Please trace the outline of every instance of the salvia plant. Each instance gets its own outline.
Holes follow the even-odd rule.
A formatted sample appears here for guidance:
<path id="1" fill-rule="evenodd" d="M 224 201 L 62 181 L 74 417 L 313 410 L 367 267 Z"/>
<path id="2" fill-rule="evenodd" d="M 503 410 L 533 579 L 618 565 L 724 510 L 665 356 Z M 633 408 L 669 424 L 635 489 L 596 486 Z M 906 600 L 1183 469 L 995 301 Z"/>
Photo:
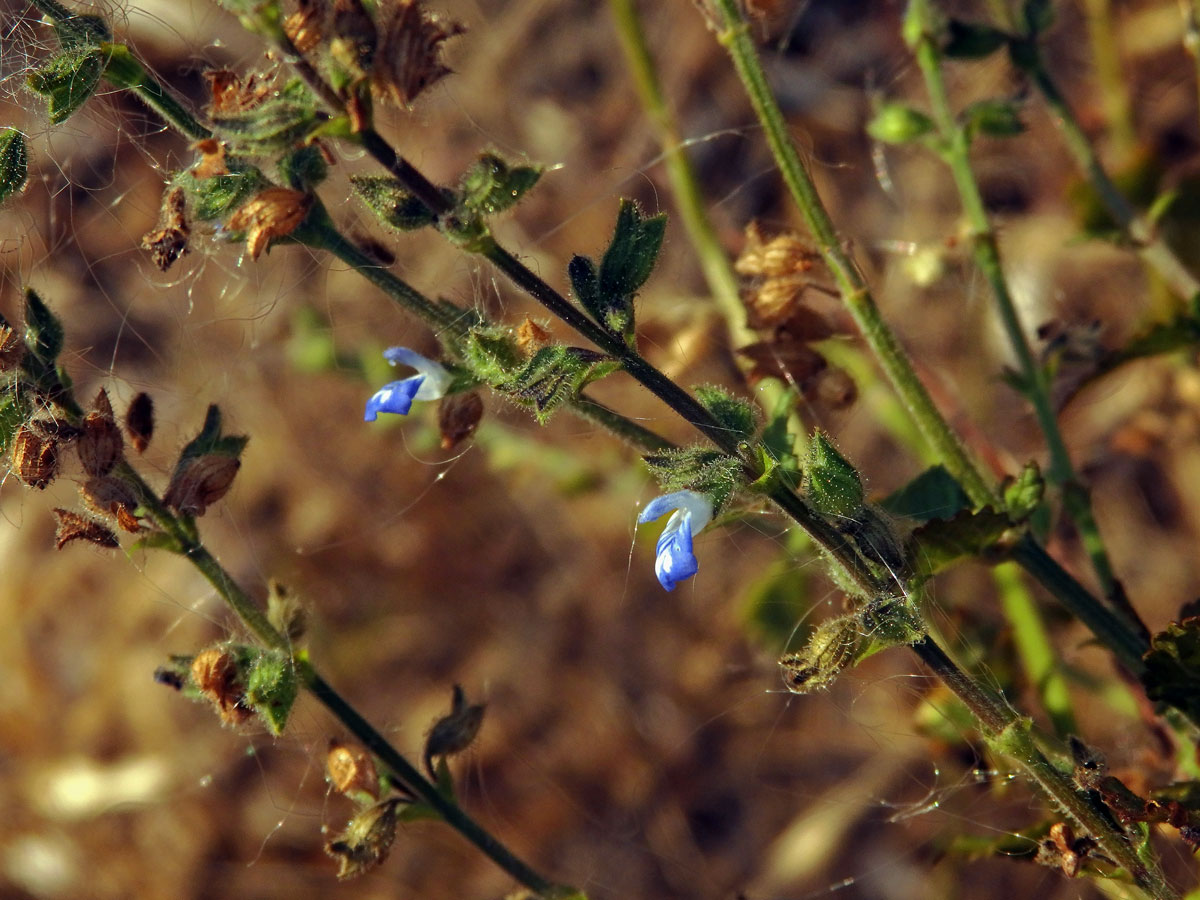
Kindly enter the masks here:
<path id="1" fill-rule="evenodd" d="M 786 79 L 768 79 L 769 35 L 830 40 L 801 4 L 704 0 L 654 12 L 721 50 L 719 67 L 735 73 L 755 123 L 734 122 L 743 140 L 770 152 L 771 221 L 737 221 L 745 236 L 720 232 L 671 107 L 633 0 L 607 4 L 661 157 L 675 219 L 634 198 L 595 201 L 581 186 L 575 208 L 603 208 L 609 232 L 564 259 L 518 254 L 507 226 L 515 206 L 536 202 L 552 168 L 465 131 L 474 158 L 448 178 L 421 118 L 452 77 L 447 52 L 482 58 L 506 37 L 471 28 L 418 0 L 217 0 L 250 38 L 237 66 L 203 68 L 203 96 L 181 92 L 122 34 L 123 16 L 45 0 L 4 13 L 10 126 L 0 134 L 0 197 L 12 210 L 55 165 L 46 145 L 62 133 L 84 153 L 95 108 L 136 123 L 141 152 L 115 161 L 161 193 L 157 223 L 140 236 L 118 232 L 160 284 L 197 280 L 196 258 L 239 280 L 281 258 L 309 273 L 332 266 L 356 309 L 393 303 L 404 313 L 355 347 L 335 346 L 319 313 L 293 310 L 290 379 L 340 377 L 338 387 L 312 392 L 299 432 L 327 431 L 327 478 L 347 478 L 368 452 L 378 472 L 421 467 L 423 422 L 453 459 L 518 457 L 548 473 L 534 490 L 515 473 L 495 533 L 456 510 L 417 590 L 468 584 L 528 495 L 595 511 L 613 504 L 635 535 L 625 600 L 688 620 L 706 577 L 723 586 L 721 603 L 739 603 L 757 648 L 774 647 L 780 675 L 753 675 L 775 716 L 801 715 L 833 688 L 838 715 L 855 716 L 856 667 L 880 653 L 921 680 L 905 710 L 928 755 L 979 775 L 979 803 L 931 844 L 924 895 L 992 894 L 979 880 L 989 864 L 1025 868 L 1027 891 L 1174 898 L 1194 888 L 1200 832 L 1200 615 L 1172 583 L 1153 585 L 1157 598 L 1126 590 L 1101 499 L 1061 414 L 1075 398 L 1133 368 L 1157 364 L 1194 388 L 1200 293 L 1188 227 L 1195 177 L 1141 154 L 1110 4 L 1004 0 L 982 4 L 811 4 L 830 17 L 866 16 L 899 41 L 890 79 L 872 83 L 859 155 L 874 157 L 873 184 L 900 196 L 903 174 L 922 164 L 961 226 L 936 246 L 904 245 L 912 282 L 955 285 L 996 322 L 1007 362 L 972 376 L 1037 425 L 1039 445 L 1009 434 L 988 443 L 947 381 L 907 347 L 928 347 L 950 318 L 932 309 L 885 317 L 892 279 L 878 278 L 853 221 L 830 218 L 827 151 L 808 146 L 785 115 Z M 159 550 L 197 571 L 238 620 L 206 644 L 165 649 L 144 676 L 208 709 L 232 731 L 318 748 L 329 793 L 310 838 L 338 879 L 386 876 L 394 848 L 410 860 L 437 853 L 447 828 L 497 866 L 512 896 L 560 898 L 628 894 L 618 854 L 587 861 L 552 852 L 526 829 L 538 797 L 472 793 L 469 758 L 522 685 L 472 684 L 446 660 L 431 668 L 442 706 L 422 739 L 398 730 L 390 697 L 407 687 L 381 664 L 391 632 L 358 634 L 344 644 L 366 659 L 375 723 L 322 673 L 337 668 L 339 636 L 321 632 L 322 600 L 304 587 L 225 565 L 204 534 L 233 498 L 281 422 L 262 394 L 258 414 L 233 418 L 202 395 L 157 407 L 152 383 L 128 391 L 119 361 L 102 378 L 82 365 L 74 312 L 60 316 L 52 290 L 26 287 L 0 324 L 0 443 L 16 485 L 53 493 L 56 549 L 122 551 L 140 568 Z M 1137 326 L 1113 340 L 1098 309 L 1083 323 L 1029 312 L 982 159 L 1002 158 L 1015 170 L 1055 153 L 1073 161 L 1077 240 L 1106 243 L 1144 275 L 1125 299 Z M 719 834 L 744 861 L 712 896 L 820 896 L 815 867 L 788 869 L 805 844 L 879 868 L 872 832 L 840 817 L 816 818 L 802 841 L 786 828 L 814 784 L 772 771 L 773 790 L 799 805 L 763 829 L 741 823 L 758 798 L 722 786 L 727 762 L 714 755 L 694 777 L 705 800 L 684 816 L 692 837 L 687 864 L 701 872 Z M 1094 55 L 1113 159 L 1060 83 L 1054 52 L 1083 16 Z M 391 254 L 446 242 L 473 265 L 480 296 L 457 301 Z M 666 244 L 695 254 L 706 291 L 667 317 L 652 301 Z M 634 649 L 685 677 L 689 665 L 713 677 L 735 654 L 654 634 Z M 616 656 L 582 677 L 564 666 L 548 688 L 598 722 L 612 713 L 574 695 L 580 685 L 644 679 L 644 666 Z M 718 318 L 722 362 L 696 379 L 668 359 L 694 325 Z M 781 552 L 747 587 L 721 575 L 755 534 L 775 537 Z M 856 457 L 836 411 L 874 415 L 890 451 Z M 1195 10 L 1141 3 L 1127 14 L 1179 17 L 1176 64 L 1198 45 Z M 819 735 L 784 756 L 835 772 L 846 752 L 836 735 Z M 608 464 L 656 483 L 638 507 L 612 472 L 599 492 L 582 483 Z M 849 811 L 855 794 L 887 795 L 877 775 L 855 773 L 829 803 Z M 992 366 L 978 315 L 960 334 L 969 364 Z M 652 759 L 625 761 L 627 785 L 612 784 L 614 807 L 659 765 Z M 4 864 L 31 894 L 54 893 L 31 876 L 24 843 Z M 512 598 L 535 588 L 520 570 L 480 587 Z M 405 505 L 378 473 L 368 516 Z M 679 708 L 644 712 L 645 753 L 662 753 L 651 718 L 688 715 Z M 528 735 L 499 757 L 507 766 L 538 756 L 538 738 Z M 1035 146 L 1025 133 L 1035 116 L 1053 121 L 1054 148 Z M 586 772 L 603 742 L 577 741 L 572 766 Z M 26 264 L 30 283 L 54 285 L 50 256 Z M 568 448 L 565 458 L 526 431 L 530 418 Z M 466 604 L 445 610 L 466 634 L 481 613 Z M 337 577 L 366 594 L 350 550 Z M 689 894 L 706 882 L 665 880 L 653 892 Z M 998 96 L 964 96 L 961 84 L 999 84 Z M 1093 671 L 1072 662 L 1080 646 L 1106 661 Z M 551 21 L 540 41 L 579 45 Z M 494 103 L 519 87 L 493 71 Z M 574 811 L 587 820 L 610 816 L 590 798 Z M 500 615 L 490 640 L 520 645 Z M 891 827 L 939 805 L 936 790 Z M 959 576 L 963 570 L 992 573 L 993 591 Z M 1195 584 L 1193 545 L 1175 546 Z M 76 586 L 67 603 L 106 603 Z M 597 430 L 629 452 L 597 448 Z M 486 477 L 451 465 L 444 478 Z M 582 559 L 545 560 L 565 574 Z M 331 397 L 357 396 L 348 415 Z M 304 712 L 308 694 L 329 716 Z M 461 897 L 460 884 L 425 888 Z M 36 527 L 31 503 L 16 522 Z M 1088 734 L 1106 716 L 1123 724 Z"/>

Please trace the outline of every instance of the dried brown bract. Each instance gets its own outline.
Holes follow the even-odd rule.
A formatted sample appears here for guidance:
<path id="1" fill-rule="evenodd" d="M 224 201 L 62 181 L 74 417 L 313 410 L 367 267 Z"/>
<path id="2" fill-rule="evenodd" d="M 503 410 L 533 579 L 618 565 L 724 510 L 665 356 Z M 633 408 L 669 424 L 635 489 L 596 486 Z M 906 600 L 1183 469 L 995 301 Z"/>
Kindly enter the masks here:
<path id="1" fill-rule="evenodd" d="M 140 392 L 132 400 L 126 414 L 125 421 L 125 429 L 135 450 L 139 453 L 144 452 L 153 436 L 154 428 L 154 412 L 152 399 L 146 392 Z"/>
<path id="2" fill-rule="evenodd" d="M 457 22 L 443 22 L 423 8 L 417 0 L 385 0 L 380 5 L 380 38 L 373 62 L 371 75 L 373 92 L 377 98 L 407 108 L 420 93 L 452 71 L 441 62 L 442 43 L 466 30 Z"/>
<path id="3" fill-rule="evenodd" d="M 206 454 L 190 460 L 178 467 L 163 498 L 165 504 L 187 515 L 202 516 L 210 505 L 220 500 L 229 490 L 241 464 L 237 458 L 220 454 Z"/>
<path id="4" fill-rule="evenodd" d="M 20 336 L 9 325 L 0 325 L 0 372 L 6 372 L 14 370 L 19 367 L 24 358 L 25 348 Z"/>
<path id="5" fill-rule="evenodd" d="M 73 512 L 62 508 L 55 508 L 53 511 L 58 521 L 56 533 L 56 545 L 59 550 L 72 541 L 80 540 L 107 548 L 118 548 L 119 543 L 114 532 L 104 525 Z"/>
<path id="6" fill-rule="evenodd" d="M 214 138 L 208 138 L 197 143 L 192 147 L 201 155 L 201 159 L 191 169 L 192 176 L 197 179 L 204 179 L 230 174 L 225 161 L 226 155 L 225 145 L 220 141 Z"/>
<path id="7" fill-rule="evenodd" d="M 482 417 L 484 408 L 482 399 L 477 392 L 472 392 L 449 395 L 440 400 L 438 418 L 441 437 L 441 449 L 450 450 L 474 433 Z"/>
<path id="8" fill-rule="evenodd" d="M 363 874 L 381 864 L 386 858 L 395 840 L 397 819 L 402 801 L 390 798 L 356 815 L 348 824 L 344 832 L 325 846 L 326 853 L 338 860 L 337 878 L 344 880 Z"/>
<path id="9" fill-rule="evenodd" d="M 332 40 L 330 46 L 331 55 L 340 63 L 359 77 L 364 76 L 371 67 L 378 41 L 378 36 L 375 22 L 359 0 L 334 0 L 331 27 Z"/>
<path id="10" fill-rule="evenodd" d="M 21 427 L 14 440 L 12 452 L 12 466 L 19 479 L 28 486 L 43 489 L 50 484 L 57 472 L 58 466 L 58 457 L 57 442 L 52 439 L 45 439 L 27 427 Z"/>
<path id="11" fill-rule="evenodd" d="M 283 30 L 297 51 L 301 53 L 305 53 L 317 46 L 325 36 L 325 25 L 329 10 L 327 4 L 321 0 L 301 0 L 296 11 L 285 18 L 283 25 Z"/>
<path id="12" fill-rule="evenodd" d="M 201 652 L 194 658 L 191 668 L 191 679 L 196 688 L 216 705 L 223 722 L 234 725 L 244 722 L 252 716 L 254 712 L 244 703 L 244 690 L 235 658 L 231 653 L 217 648 L 211 648 Z"/>
<path id="13" fill-rule="evenodd" d="M 312 203 L 312 197 L 302 192 L 283 187 L 275 186 L 260 192 L 243 204 L 228 220 L 229 230 L 246 232 L 246 247 L 252 259 L 257 259 L 273 239 L 290 235 L 306 216 Z"/>
<path id="14" fill-rule="evenodd" d="M 437 777 L 432 761 L 434 757 L 446 757 L 463 751 L 473 742 L 481 727 L 486 707 L 486 704 L 468 704 L 462 687 L 456 684 L 453 688 L 451 713 L 436 721 L 427 738 L 424 750 L 424 764 L 432 779 L 436 781 Z"/>
<path id="15" fill-rule="evenodd" d="M 161 271 L 167 271 L 180 257 L 188 252 L 188 243 L 190 235 L 190 226 L 186 217 L 186 198 L 182 188 L 176 187 L 169 190 L 164 196 L 158 228 L 143 235 L 141 247 L 150 252 L 152 260 Z"/>
<path id="16" fill-rule="evenodd" d="M 132 489 L 125 481 L 111 475 L 92 477 L 79 487 L 80 495 L 85 504 L 95 512 L 105 515 L 119 516 L 122 511 L 130 515 L 138 504 L 137 498 Z"/>
<path id="17" fill-rule="evenodd" d="M 96 477 L 107 475 L 121 458 L 123 453 L 123 441 L 120 429 L 113 416 L 112 408 L 105 391 L 102 389 L 96 399 L 94 410 L 85 417 L 82 424 L 82 433 L 79 438 L 77 448 L 80 461 L 86 473 Z"/>
<path id="18" fill-rule="evenodd" d="M 72 424 L 64 420 L 49 418 L 34 419 L 29 422 L 29 427 L 41 437 L 48 440 L 55 440 L 60 447 L 79 438 L 83 431 L 81 427 Z"/>
<path id="19" fill-rule="evenodd" d="M 203 76 L 209 81 L 211 98 L 208 110 L 211 115 L 218 118 L 236 115 L 252 109 L 268 97 L 271 89 L 267 84 L 260 82 L 257 76 L 251 75 L 244 80 L 234 71 L 222 69 L 206 71 Z"/>
<path id="20" fill-rule="evenodd" d="M 377 770 L 369 753 L 359 744 L 349 744 L 333 739 L 330 743 L 326 758 L 326 765 L 328 780 L 337 791 L 355 800 L 367 798 L 372 802 L 379 799 L 379 782 Z"/>
<path id="21" fill-rule="evenodd" d="M 517 343 L 521 350 L 530 355 L 552 340 L 552 336 L 549 331 L 527 315 L 517 330 Z"/>

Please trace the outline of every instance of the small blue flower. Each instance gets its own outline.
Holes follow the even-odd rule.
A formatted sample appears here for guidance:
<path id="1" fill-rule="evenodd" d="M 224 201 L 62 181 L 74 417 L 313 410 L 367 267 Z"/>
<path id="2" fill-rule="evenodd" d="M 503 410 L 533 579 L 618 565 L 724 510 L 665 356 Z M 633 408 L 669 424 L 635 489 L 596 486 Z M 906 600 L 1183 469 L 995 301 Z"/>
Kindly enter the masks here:
<path id="1" fill-rule="evenodd" d="M 452 381 L 452 375 L 445 367 L 405 347 L 391 347 L 384 351 L 384 357 L 393 365 L 400 363 L 417 370 L 418 374 L 384 385 L 367 402 L 364 421 L 375 421 L 379 412 L 404 415 L 408 413 L 414 400 L 427 401 L 439 399 L 444 396 Z"/>
<path id="2" fill-rule="evenodd" d="M 655 520 L 670 511 L 674 511 L 657 542 L 656 551 L 655 574 L 666 591 L 672 591 L 676 584 L 695 575 L 698 569 L 698 563 L 693 552 L 693 537 L 708 525 L 713 515 L 713 504 L 709 497 L 696 491 L 683 490 L 656 497 L 643 510 L 638 518 L 639 524 Z"/>

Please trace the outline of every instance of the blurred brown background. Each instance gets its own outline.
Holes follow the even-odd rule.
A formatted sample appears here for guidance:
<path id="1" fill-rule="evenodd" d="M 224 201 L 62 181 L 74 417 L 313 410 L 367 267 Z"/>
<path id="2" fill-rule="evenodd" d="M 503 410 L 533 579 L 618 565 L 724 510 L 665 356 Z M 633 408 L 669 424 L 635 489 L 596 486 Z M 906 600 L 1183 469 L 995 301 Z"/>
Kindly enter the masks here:
<path id="1" fill-rule="evenodd" d="M 667 595 L 652 577 L 654 527 L 634 536 L 636 509 L 656 492 L 631 452 L 565 413 L 546 430 L 492 398 L 476 442 L 449 453 L 437 450 L 431 406 L 380 427 L 363 426 L 361 405 L 373 389 L 355 362 L 391 343 L 435 350 L 429 335 L 351 273 L 296 247 L 278 247 L 257 263 L 209 235 L 165 276 L 138 246 L 156 220 L 164 175 L 191 160 L 187 147 L 130 98 L 109 93 L 53 131 L 22 81 L 48 37 L 31 10 L 14 1 L 0 14 L 3 120 L 25 129 L 32 145 L 30 186 L 0 213 L 0 312 L 18 319 L 21 286 L 33 284 L 68 324 L 67 364 L 83 399 L 105 386 L 120 412 L 138 390 L 153 394 L 160 426 L 142 468 L 161 484 L 212 401 L 250 442 L 234 491 L 202 520 L 204 539 L 256 597 L 276 576 L 311 605 L 311 655 L 330 680 L 411 757 L 457 683 L 489 706 L 479 741 L 454 763 L 465 806 L 537 868 L 597 898 L 1092 897 L 1093 886 L 1023 862 L 940 858 L 953 835 L 997 836 L 1042 816 L 1027 787 L 958 741 L 923 737 L 913 715 L 934 686 L 904 651 L 882 653 L 816 697 L 781 694 L 776 643 L 747 623 L 748 587 L 768 573 L 789 572 L 798 589 L 779 616 L 840 613 L 841 599 L 809 555 L 789 556 L 787 524 L 768 513 L 699 539 L 700 575 Z M 52 506 L 76 506 L 70 472 L 40 495 L 6 478 L 0 511 L 0 896 L 60 898 L 500 897 L 515 886 L 444 826 L 405 825 L 387 864 L 355 882 L 338 883 L 322 847 L 352 812 L 323 782 L 323 749 L 338 727 L 304 698 L 284 738 L 220 727 L 211 712 L 151 680 L 162 660 L 240 633 L 202 578 L 179 558 L 53 545 Z M 981 458 L 1010 473 L 1040 448 L 1029 413 L 997 377 L 1007 361 L 984 289 L 961 254 L 956 200 L 946 172 L 923 151 L 886 151 L 888 193 L 863 130 L 872 96 L 921 96 L 898 31 L 899 2 L 784 3 L 763 30 L 770 71 L 835 217 L 942 404 Z M 656 143 L 637 102 L 605 3 L 465 0 L 438 7 L 470 29 L 448 47 L 455 74 L 385 126 L 398 148 L 435 180 L 453 181 L 482 148 L 548 165 L 540 185 L 497 229 L 557 286 L 572 252 L 601 253 L 621 195 L 673 211 Z M 1200 587 L 1195 561 L 1200 376 L 1180 359 L 1134 365 L 1077 398 L 1062 421 L 1079 466 L 1093 478 L 1099 516 L 1119 572 L 1151 627 L 1160 629 Z M 979 144 L 977 168 L 1000 226 L 1008 270 L 1031 324 L 1102 322 L 1101 340 L 1113 346 L 1168 307 L 1131 254 L 1081 240 L 1073 173 L 1041 105 L 1028 102 L 1024 137 Z M 752 218 L 773 231 L 795 223 L 731 67 L 691 3 L 643 3 L 650 41 L 703 181 L 713 219 L 732 254 Z M 1175 3 L 1114 3 L 1139 143 L 1123 148 L 1107 134 L 1079 7 L 1063 4 L 1053 38 L 1055 69 L 1115 168 L 1151 159 L 1158 186 L 1189 186 L 1197 145 L 1196 87 Z M 645 352 L 684 383 L 738 381 L 730 352 L 682 228 L 673 224 L 640 310 Z M 250 37 L 210 3 L 142 1 L 111 13 L 118 35 L 199 107 L 207 67 L 270 68 Z M 379 234 L 346 196 L 345 176 L 366 164 L 343 153 L 322 196 L 354 234 L 386 240 L 398 274 L 422 290 L 517 321 L 532 308 L 489 270 L 424 234 L 397 240 Z M 1106 656 L 1048 607 L 1086 734 L 1117 766 L 1159 784 L 1171 776 L 1152 734 L 1100 698 L 1114 676 Z M 1018 704 L 1036 714 L 1036 701 L 1020 677 L 986 569 L 964 565 L 937 582 L 938 625 L 977 644 L 963 659 L 994 671 Z M 828 428 L 882 496 L 919 472 L 922 464 L 879 423 L 885 389 L 867 379 L 849 410 L 802 408 L 807 424 Z M 1022 93 L 1006 61 L 951 68 L 957 102 Z M 602 395 L 676 438 L 692 439 L 654 400 L 616 376 Z M 1052 550 L 1083 573 L 1078 544 L 1063 531 Z M 1164 842 L 1168 867 L 1187 881 L 1187 851 Z M 332 342 L 333 366 L 315 365 L 311 348 Z"/>

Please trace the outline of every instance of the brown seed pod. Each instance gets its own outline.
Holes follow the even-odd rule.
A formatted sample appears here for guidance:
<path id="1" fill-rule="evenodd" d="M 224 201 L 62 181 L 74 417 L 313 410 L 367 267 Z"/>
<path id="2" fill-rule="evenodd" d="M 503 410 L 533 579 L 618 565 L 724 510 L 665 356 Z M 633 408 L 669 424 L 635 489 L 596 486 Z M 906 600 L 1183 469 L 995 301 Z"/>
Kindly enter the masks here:
<path id="1" fill-rule="evenodd" d="M 63 508 L 55 508 L 53 511 L 58 521 L 56 533 L 56 547 L 60 550 L 68 543 L 77 540 L 81 540 L 107 548 L 118 548 L 119 543 L 115 534 L 112 530 L 100 523 Z"/>
<path id="2" fill-rule="evenodd" d="M 205 179 L 230 174 L 225 161 L 225 145 L 220 141 L 214 138 L 208 138 L 194 144 L 192 148 L 201 154 L 201 159 L 191 168 L 191 175 L 197 179 Z"/>
<path id="3" fill-rule="evenodd" d="M 28 427 L 22 427 L 18 432 L 13 443 L 12 456 L 12 464 L 14 470 L 22 482 L 31 487 L 43 489 L 52 481 L 57 472 L 58 464 L 57 442 L 52 439 L 44 439 Z"/>
<path id="4" fill-rule="evenodd" d="M 120 430 L 113 417 L 112 408 L 105 391 L 101 390 L 95 404 L 95 410 L 87 415 L 84 419 L 77 447 L 80 462 L 87 474 L 98 477 L 108 474 L 120 459 L 123 451 L 123 441 Z"/>
<path id="5" fill-rule="evenodd" d="M 237 458 L 220 454 L 205 454 L 180 465 L 174 474 L 163 499 L 166 504 L 184 514 L 199 516 L 204 514 L 208 506 L 220 500 L 229 490 L 241 464 Z"/>
<path id="6" fill-rule="evenodd" d="M 484 408 L 482 399 L 476 391 L 445 396 L 440 400 L 438 416 L 442 450 L 449 450 L 473 434 L 482 418 Z"/>
<path id="7" fill-rule="evenodd" d="M 0 324 L 0 372 L 6 372 L 14 370 L 19 367 L 24 358 L 25 348 L 20 336 L 9 326 Z"/>
<path id="8" fill-rule="evenodd" d="M 446 757 L 463 751 L 473 742 L 480 729 L 486 708 L 486 704 L 468 704 L 463 689 L 458 685 L 453 685 L 452 712 L 436 721 L 427 738 L 424 750 L 424 764 L 432 779 L 436 781 L 437 777 L 432 761 L 434 757 Z"/>
<path id="9" fill-rule="evenodd" d="M 139 453 L 144 452 L 153 436 L 154 426 L 154 414 L 152 398 L 146 392 L 140 392 L 133 399 L 126 413 L 125 422 L 126 431 L 135 449 Z"/>
<path id="10" fill-rule="evenodd" d="M 303 220 L 312 204 L 312 197 L 302 192 L 274 185 L 256 194 L 234 212 L 227 223 L 230 230 L 246 232 L 246 247 L 252 259 L 257 259 L 273 239 L 290 234 Z"/>
<path id="11" fill-rule="evenodd" d="M 225 724 L 240 724 L 253 716 L 252 710 L 244 703 L 244 689 L 234 655 L 218 648 L 210 648 L 200 652 L 194 659 L 191 668 L 191 679 L 197 690 L 213 702 Z"/>
<path id="12" fill-rule="evenodd" d="M 426 89 L 452 71 L 441 62 L 442 43 L 466 30 L 457 22 L 443 22 L 422 8 L 418 0 L 385 0 L 380 5 L 380 38 L 378 48 L 374 56 L 371 74 L 372 90 L 377 97 L 406 108 Z"/>
<path id="13" fill-rule="evenodd" d="M 158 228 L 146 233 L 143 237 L 141 245 L 143 249 L 150 251 L 152 260 L 161 271 L 167 271 L 179 257 L 187 253 L 190 234 L 190 226 L 186 217 L 186 197 L 182 188 L 174 187 L 167 192 L 163 199 Z"/>
<path id="14" fill-rule="evenodd" d="M 334 788 L 351 799 L 360 800 L 364 797 L 377 802 L 379 795 L 379 782 L 377 770 L 369 753 L 361 745 L 349 744 L 333 739 L 330 743 L 326 758 L 326 766 L 328 779 Z"/>
<path id="15" fill-rule="evenodd" d="M 122 510 L 130 515 L 138 504 L 137 498 L 131 487 L 122 479 L 109 475 L 92 477 L 79 487 L 80 497 L 89 508 L 100 514 L 118 516 Z"/>

